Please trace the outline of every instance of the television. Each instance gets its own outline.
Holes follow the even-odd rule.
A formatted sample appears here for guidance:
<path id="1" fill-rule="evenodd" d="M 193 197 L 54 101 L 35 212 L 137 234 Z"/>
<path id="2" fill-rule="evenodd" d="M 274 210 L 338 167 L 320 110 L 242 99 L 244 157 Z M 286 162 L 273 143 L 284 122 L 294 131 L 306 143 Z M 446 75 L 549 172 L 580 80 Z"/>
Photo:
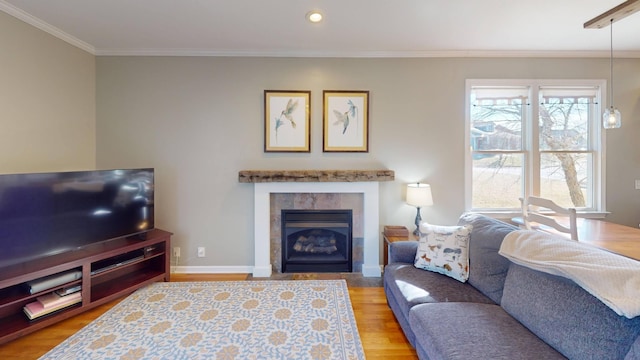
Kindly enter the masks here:
<path id="1" fill-rule="evenodd" d="M 0 268 L 26 262 L 35 261 L 41 258 L 80 249 L 89 245 L 119 238 L 135 236 L 144 237 L 144 234 L 154 228 L 154 168 L 143 168 L 47 173 L 39 173 L 0 175 Z"/>

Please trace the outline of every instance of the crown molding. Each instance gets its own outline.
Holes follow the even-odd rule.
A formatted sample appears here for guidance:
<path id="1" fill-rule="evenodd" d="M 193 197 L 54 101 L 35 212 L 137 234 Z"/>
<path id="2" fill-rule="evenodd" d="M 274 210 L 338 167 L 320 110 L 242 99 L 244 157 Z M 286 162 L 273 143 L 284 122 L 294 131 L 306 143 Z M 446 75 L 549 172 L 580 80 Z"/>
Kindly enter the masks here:
<path id="1" fill-rule="evenodd" d="M 95 48 L 91 45 L 70 35 L 63 31 L 35 17 L 3 0 L 0 0 L 0 10 L 18 19 L 43 31 L 58 38 L 93 55 L 97 54 Z"/>
<path id="2" fill-rule="evenodd" d="M 222 51 L 216 50 L 184 49 L 100 49 L 96 51 L 96 56 L 156 56 L 229 57 L 273 57 L 306 58 L 609 58 L 609 51 L 494 51 L 470 50 L 424 51 L 370 51 L 352 52 L 330 51 L 293 51 L 289 50 L 277 51 L 226 50 Z M 640 51 L 616 51 L 616 58 L 640 58 Z"/>

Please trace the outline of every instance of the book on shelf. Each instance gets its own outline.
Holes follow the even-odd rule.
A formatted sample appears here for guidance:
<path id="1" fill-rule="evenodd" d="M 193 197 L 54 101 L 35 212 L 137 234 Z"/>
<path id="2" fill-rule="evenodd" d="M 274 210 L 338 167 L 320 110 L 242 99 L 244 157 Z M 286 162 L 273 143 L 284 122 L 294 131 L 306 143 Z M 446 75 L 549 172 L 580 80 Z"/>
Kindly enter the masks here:
<path id="1" fill-rule="evenodd" d="M 60 305 L 60 304 L 64 304 L 75 299 L 80 297 L 81 293 L 77 292 L 64 296 L 59 295 L 56 291 L 48 294 L 37 297 L 36 300 L 41 303 L 44 309 L 46 309 Z"/>
<path id="2" fill-rule="evenodd" d="M 31 321 L 32 320 L 37 318 L 65 308 L 82 302 L 81 293 L 77 292 L 60 298 L 62 300 L 52 302 L 45 300 L 48 306 L 46 308 L 40 300 L 37 300 L 24 306 L 23 311 Z"/>

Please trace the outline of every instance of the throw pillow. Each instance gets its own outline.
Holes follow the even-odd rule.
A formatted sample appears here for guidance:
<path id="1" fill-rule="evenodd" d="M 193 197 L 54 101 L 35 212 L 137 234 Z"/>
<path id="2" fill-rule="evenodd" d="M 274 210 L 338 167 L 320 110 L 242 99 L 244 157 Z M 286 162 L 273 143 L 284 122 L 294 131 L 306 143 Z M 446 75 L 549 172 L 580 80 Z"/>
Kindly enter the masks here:
<path id="1" fill-rule="evenodd" d="M 423 223 L 420 226 L 420 236 L 418 248 L 414 264 L 416 268 L 437 272 L 455 279 L 461 282 L 466 282 L 469 275 L 469 267 L 468 246 L 472 225 L 454 226 L 440 226 Z"/>

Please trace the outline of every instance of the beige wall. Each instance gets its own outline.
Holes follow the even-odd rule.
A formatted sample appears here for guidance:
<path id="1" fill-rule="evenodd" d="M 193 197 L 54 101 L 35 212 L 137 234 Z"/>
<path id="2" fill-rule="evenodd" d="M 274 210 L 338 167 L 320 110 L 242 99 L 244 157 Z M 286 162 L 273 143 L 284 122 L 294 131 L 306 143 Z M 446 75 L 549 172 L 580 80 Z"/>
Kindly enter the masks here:
<path id="1" fill-rule="evenodd" d="M 88 53 L 31 26 L 1 11 L 0 14 L 0 173 L 39 172 L 95 168 L 95 57 Z"/>
<path id="2" fill-rule="evenodd" d="M 224 58 L 198 57 L 97 57 L 97 163 L 99 167 L 123 167 L 154 166 L 157 172 L 157 226 L 175 232 L 175 244 L 182 247 L 181 265 L 208 266 L 247 266 L 253 264 L 253 185 L 237 183 L 238 171 L 245 169 L 312 169 L 387 168 L 396 171 L 396 181 L 380 184 L 380 223 L 411 226 L 416 210 L 403 203 L 404 184 L 418 180 L 431 182 L 435 205 L 422 210 L 423 219 L 438 224 L 453 224 L 464 209 L 464 86 L 466 78 L 608 78 L 608 59 L 443 59 Z M 623 129 L 608 131 L 607 163 L 609 174 L 607 180 L 609 220 L 636 226 L 640 220 L 640 191 L 633 189 L 634 179 L 640 179 L 640 147 L 636 138 L 640 132 L 640 59 L 616 60 L 616 104 L 623 113 Z M 311 154 L 263 153 L 263 94 L 265 90 L 311 90 Z M 322 94 L 323 90 L 370 90 L 370 152 L 365 154 L 322 153 Z M 196 246 L 206 246 L 206 259 L 195 258 Z"/>

